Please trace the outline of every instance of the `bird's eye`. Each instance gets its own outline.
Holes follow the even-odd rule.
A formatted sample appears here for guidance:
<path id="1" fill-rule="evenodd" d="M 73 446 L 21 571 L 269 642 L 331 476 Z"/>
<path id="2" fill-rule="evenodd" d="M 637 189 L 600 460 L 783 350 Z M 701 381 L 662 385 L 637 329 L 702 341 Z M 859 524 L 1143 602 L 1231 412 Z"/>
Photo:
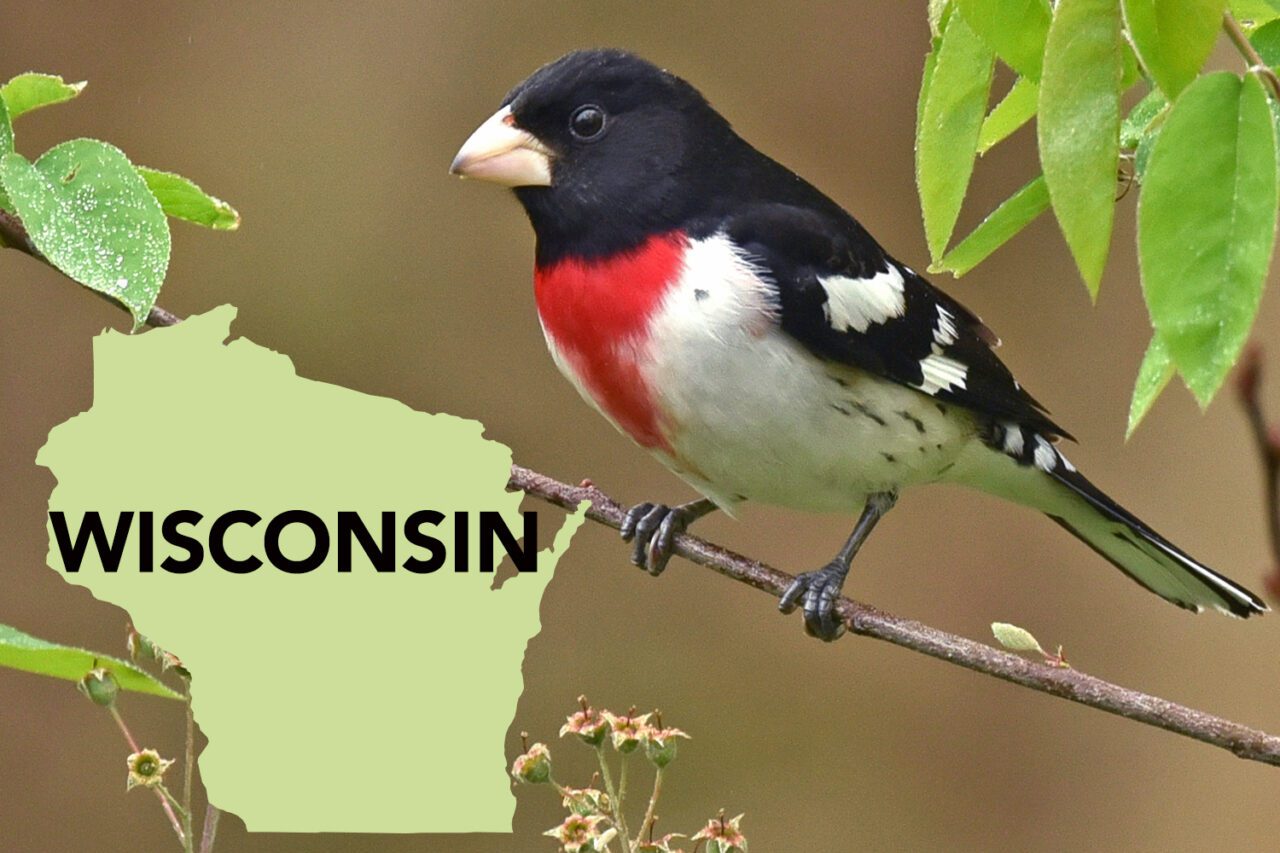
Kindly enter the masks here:
<path id="1" fill-rule="evenodd" d="M 579 139 L 588 140 L 597 137 L 603 132 L 605 125 L 605 113 L 600 107 L 593 105 L 584 105 L 575 110 L 570 120 L 570 129 L 573 135 Z"/>

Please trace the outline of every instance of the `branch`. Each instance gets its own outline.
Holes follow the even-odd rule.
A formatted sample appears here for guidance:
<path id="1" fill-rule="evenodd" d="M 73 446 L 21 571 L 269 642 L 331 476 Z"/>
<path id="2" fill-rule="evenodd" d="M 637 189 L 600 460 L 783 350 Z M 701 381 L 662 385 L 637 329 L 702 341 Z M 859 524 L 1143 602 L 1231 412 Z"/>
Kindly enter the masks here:
<path id="1" fill-rule="evenodd" d="M 1034 662 L 994 648 L 842 597 L 835 608 L 851 633 L 875 638 L 1031 689 L 1076 702 L 1226 749 L 1241 758 L 1280 766 L 1280 737 L 1151 695 L 1125 688 L 1075 670 Z M 779 598 L 794 578 L 790 575 L 691 535 L 677 536 L 673 552 L 697 564 Z M 513 465 L 508 487 L 569 510 L 588 500 L 587 518 L 618 530 L 625 512 L 622 506 L 589 483 L 574 487 L 518 465 Z M 17 218 L 0 211 L 0 241 L 48 263 L 32 245 Z M 165 326 L 179 323 L 179 317 L 157 308 L 148 319 L 148 325 Z"/>
<path id="2" fill-rule="evenodd" d="M 207 803 L 206 808 L 201 841 L 198 853 L 212 853 L 216 837 L 217 828 L 221 813 L 219 809 L 211 803 Z"/>
<path id="3" fill-rule="evenodd" d="M 1035 662 L 842 597 L 836 609 L 852 633 L 875 638 L 1031 689 L 1076 702 L 1226 749 L 1241 758 L 1280 766 L 1280 737 L 1151 695 L 1135 691 L 1077 671 Z M 794 577 L 688 534 L 677 537 L 674 552 L 691 561 L 778 598 Z M 592 485 L 572 486 L 515 464 L 507 488 L 520 491 L 566 509 L 575 510 L 581 501 L 590 501 L 587 518 L 609 527 L 619 528 L 625 512 L 622 506 Z"/>
<path id="4" fill-rule="evenodd" d="M 52 267 L 58 269 L 34 245 L 24 225 L 18 217 L 0 208 L 0 246 L 11 248 L 24 253 Z M 171 326 L 180 321 L 180 317 L 158 306 L 153 306 L 145 322 L 146 325 L 154 327 Z M 95 295 L 121 308 L 125 307 L 106 294 L 86 288 Z"/>
<path id="5" fill-rule="evenodd" d="M 1266 579 L 1268 590 L 1274 595 L 1280 593 L 1280 427 L 1269 425 L 1261 405 L 1259 392 L 1262 364 L 1262 349 L 1255 344 L 1246 349 L 1236 376 L 1236 387 L 1238 398 L 1247 415 L 1264 475 L 1265 506 L 1273 563 L 1271 572 Z"/>
<path id="6" fill-rule="evenodd" d="M 1243 30 L 1229 11 L 1224 13 L 1223 22 L 1223 28 L 1236 49 L 1249 65 L 1249 71 L 1257 75 L 1269 86 L 1274 96 L 1280 99 L 1280 79 L 1261 57 L 1251 43 Z"/>

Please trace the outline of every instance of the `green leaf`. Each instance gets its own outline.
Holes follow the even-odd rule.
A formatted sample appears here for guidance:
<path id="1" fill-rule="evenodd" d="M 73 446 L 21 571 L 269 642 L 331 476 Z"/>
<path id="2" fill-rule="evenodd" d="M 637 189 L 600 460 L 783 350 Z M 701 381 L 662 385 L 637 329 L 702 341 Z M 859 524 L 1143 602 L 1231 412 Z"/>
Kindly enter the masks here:
<path id="1" fill-rule="evenodd" d="M 1139 141 L 1134 153 L 1134 172 L 1135 178 L 1139 185 L 1143 183 L 1151 152 L 1159 136 L 1162 125 L 1158 124 L 1148 131 Z"/>
<path id="2" fill-rule="evenodd" d="M 139 166 L 137 170 L 167 215 L 217 230 L 234 230 L 239 227 L 240 219 L 238 212 L 227 203 L 207 194 L 191 181 L 180 175 Z"/>
<path id="3" fill-rule="evenodd" d="M 974 165 L 979 133 L 986 110 L 994 64 L 993 55 L 959 15 L 952 14 L 947 20 L 919 113 L 916 153 L 916 174 L 927 240 L 932 260 L 940 258 L 952 234 Z"/>
<path id="4" fill-rule="evenodd" d="M 1265 64 L 1273 68 L 1280 65 L 1280 20 L 1274 20 L 1258 28 L 1249 36 L 1249 40 Z"/>
<path id="5" fill-rule="evenodd" d="M 1142 63 L 1163 91 L 1172 99 L 1198 75 L 1214 45 L 1223 22 L 1226 0 L 1123 0 L 1124 15 L 1128 31 Z"/>
<path id="6" fill-rule="evenodd" d="M 1028 630 L 1012 624 L 995 622 L 990 625 L 995 639 L 1004 647 L 1013 651 L 1026 652 L 1034 651 L 1046 654 L 1036 638 Z"/>
<path id="7" fill-rule="evenodd" d="M 969 24 L 996 55 L 1019 74 L 1035 81 L 1040 78 L 1044 48 L 1052 14 L 1048 0 L 957 0 L 959 10 Z"/>
<path id="8" fill-rule="evenodd" d="M 14 151 L 14 135 L 12 127 L 10 114 L 3 100 L 0 98 L 0 155 Z"/>
<path id="9" fill-rule="evenodd" d="M 1273 247 L 1277 204 L 1276 136 L 1265 92 L 1255 76 L 1238 77 L 1224 72 L 1204 76 L 1191 83 L 1174 104 L 1152 151 L 1138 207 L 1138 244 L 1142 284 L 1156 332 L 1202 407 L 1210 401 L 1237 358 L 1255 318 Z"/>
<path id="10" fill-rule="evenodd" d="M 1001 142 L 1025 124 L 1035 115 L 1038 98 L 1038 85 L 1029 78 L 1020 77 L 1015 82 L 1007 94 L 987 116 L 982 125 L 979 136 L 978 153 L 983 154 L 995 145 Z"/>
<path id="11" fill-rule="evenodd" d="M 1175 367 L 1167 346 L 1158 335 L 1153 335 L 1138 372 L 1130 408 L 1126 433 L 1126 440 L 1131 436 L 1175 373 Z"/>
<path id="12" fill-rule="evenodd" d="M 950 271 L 957 277 L 964 275 L 1019 232 L 1048 208 L 1050 203 L 1047 187 L 1043 176 L 1038 176 L 1005 201 L 944 257 L 935 267 L 929 269 L 934 272 Z"/>
<path id="13" fill-rule="evenodd" d="M 31 636 L 8 625 L 0 624 L 0 666 L 77 682 L 92 669 L 101 667 L 110 671 L 122 689 L 145 693 L 172 699 L 183 699 L 181 695 L 148 673 L 121 659 L 96 653 L 79 648 L 52 643 Z"/>
<path id="14" fill-rule="evenodd" d="M 929 14 L 931 35 L 930 50 L 925 58 L 917 104 L 917 129 L 921 124 L 925 105 L 927 101 L 937 57 L 941 44 L 941 33 L 950 17 L 952 8 L 948 0 L 930 0 Z M 938 16 L 935 21 L 935 10 Z"/>
<path id="15" fill-rule="evenodd" d="M 1169 107 L 1169 102 L 1158 88 L 1153 88 L 1130 112 L 1121 125 L 1120 140 L 1122 148 L 1133 150 L 1134 178 L 1141 185 L 1152 146 L 1158 136 Z"/>
<path id="16" fill-rule="evenodd" d="M 29 72 L 15 77 L 0 87 L 0 96 L 8 108 L 10 117 L 14 118 L 38 108 L 67 101 L 78 96 L 87 84 L 83 82 L 68 84 L 59 76 Z"/>
<path id="17" fill-rule="evenodd" d="M 1280 103 L 1276 99 L 1268 97 L 1268 105 L 1271 110 L 1272 115 L 1273 125 L 1278 143 L 1280 143 Z"/>
<path id="18" fill-rule="evenodd" d="M 1157 117 L 1168 107 L 1169 101 L 1159 89 L 1153 89 L 1136 104 L 1122 123 L 1120 133 L 1120 144 L 1122 148 L 1131 149 L 1136 147 Z"/>
<path id="19" fill-rule="evenodd" d="M 0 98 L 0 156 L 12 152 L 14 148 L 14 137 L 9 114 L 3 100 Z M 4 183 L 0 182 L 0 209 L 10 212 L 15 211 L 3 187 Z M 5 245 L 0 239 L 0 246 Z"/>
<path id="20" fill-rule="evenodd" d="M 1119 0 L 1059 0 L 1049 34 L 1040 89 L 1038 129 L 1039 152 L 1055 214 L 1090 294 L 1095 300 L 1107 257 L 1113 223 L 1119 149 L 1121 52 Z"/>
<path id="21" fill-rule="evenodd" d="M 1127 40 L 1122 42 L 1121 57 L 1122 68 L 1120 90 L 1125 92 L 1143 77 L 1136 54 Z"/>
<path id="22" fill-rule="evenodd" d="M 0 180 L 36 246 L 55 267 L 77 281 L 124 303 L 134 315 L 135 329 L 144 322 L 153 305 L 167 269 L 170 247 L 168 224 L 159 203 L 124 154 L 115 147 L 96 140 L 82 139 L 62 143 L 42 155 L 34 166 L 15 152 L 0 158 Z"/>
<path id="23" fill-rule="evenodd" d="M 927 12 L 931 36 L 935 39 L 939 38 L 944 27 L 947 14 L 950 10 L 950 0 L 928 0 L 928 7 Z"/>
<path id="24" fill-rule="evenodd" d="M 1246 31 L 1250 31 L 1280 16 L 1280 8 L 1268 0 L 1229 0 L 1228 9 Z"/>

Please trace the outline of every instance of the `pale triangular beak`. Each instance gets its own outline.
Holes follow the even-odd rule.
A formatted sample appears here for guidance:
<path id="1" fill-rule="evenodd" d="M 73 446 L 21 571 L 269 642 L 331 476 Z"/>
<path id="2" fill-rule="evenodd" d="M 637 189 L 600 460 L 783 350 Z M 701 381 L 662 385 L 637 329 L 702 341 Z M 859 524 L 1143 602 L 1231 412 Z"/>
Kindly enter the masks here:
<path id="1" fill-rule="evenodd" d="M 524 186 L 551 186 L 551 152 L 529 133 L 516 127 L 509 105 L 498 111 L 476 129 L 458 152 L 450 167 L 451 174 L 488 181 L 511 187 Z"/>

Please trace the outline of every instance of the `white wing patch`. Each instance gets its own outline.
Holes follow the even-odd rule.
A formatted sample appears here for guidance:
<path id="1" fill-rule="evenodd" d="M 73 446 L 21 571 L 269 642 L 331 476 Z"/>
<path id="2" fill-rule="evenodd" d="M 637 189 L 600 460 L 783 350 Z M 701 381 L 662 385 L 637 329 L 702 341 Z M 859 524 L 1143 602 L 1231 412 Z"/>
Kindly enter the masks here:
<path id="1" fill-rule="evenodd" d="M 901 317 L 905 311 L 904 282 L 901 271 L 891 263 L 887 270 L 868 278 L 853 278 L 842 276 L 835 276 L 818 279 L 828 296 L 824 309 L 827 320 L 832 327 L 840 331 L 865 332 L 872 324 L 880 324 L 897 317 Z"/>
<path id="2" fill-rule="evenodd" d="M 1043 471 L 1048 472 L 1052 472 L 1056 466 L 1058 457 L 1053 448 L 1047 440 L 1040 436 L 1036 436 L 1036 447 L 1034 453 L 1034 464 Z"/>
<path id="3" fill-rule="evenodd" d="M 1020 426 L 1012 422 L 1008 422 L 1004 424 L 1004 435 L 1003 448 L 1006 453 L 1016 458 L 1020 456 L 1023 450 L 1024 444 L 1023 432 Z"/>
<path id="4" fill-rule="evenodd" d="M 956 342 L 958 335 L 954 317 L 943 305 L 937 305 L 938 318 L 936 328 L 934 332 L 934 338 L 937 343 L 945 347 Z"/>
<path id="5" fill-rule="evenodd" d="M 931 395 L 943 390 L 966 388 L 967 366 L 942 354 L 940 348 L 935 344 L 933 348 L 934 352 L 920 361 L 923 379 L 917 387 L 922 391 Z"/>

